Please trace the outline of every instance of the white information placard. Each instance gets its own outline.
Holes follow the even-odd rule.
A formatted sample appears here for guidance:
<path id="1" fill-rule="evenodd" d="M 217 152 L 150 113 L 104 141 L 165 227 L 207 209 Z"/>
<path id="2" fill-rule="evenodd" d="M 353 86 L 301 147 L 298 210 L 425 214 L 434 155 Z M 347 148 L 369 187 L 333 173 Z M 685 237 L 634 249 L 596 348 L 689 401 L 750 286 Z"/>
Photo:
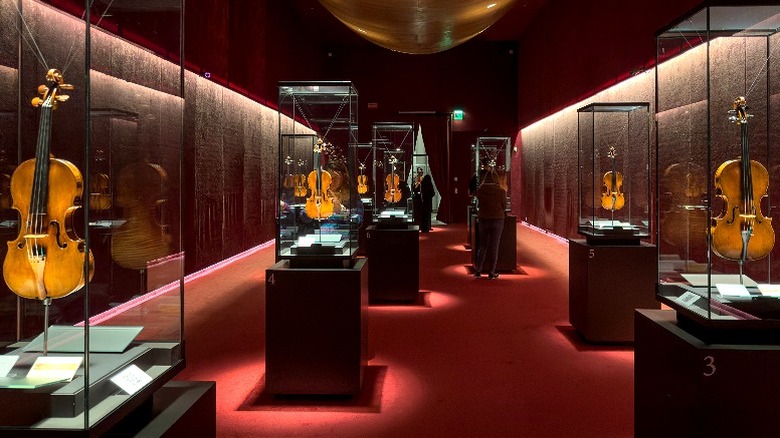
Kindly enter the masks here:
<path id="1" fill-rule="evenodd" d="M 71 380 L 83 361 L 83 357 L 51 356 L 41 356 L 36 359 L 26 377 L 30 379 L 61 380 Z"/>
<path id="2" fill-rule="evenodd" d="M 18 360 L 19 356 L 17 355 L 6 355 L 4 356 L 0 356 L 0 377 L 6 377 Z"/>
<path id="3" fill-rule="evenodd" d="M 133 395 L 147 384 L 152 381 L 152 378 L 142 370 L 133 364 L 113 376 L 110 380 L 129 395 Z"/>
<path id="4" fill-rule="evenodd" d="M 765 296 L 776 297 L 780 297 L 780 285 L 774 284 L 758 284 L 758 288 L 761 293 Z"/>
<path id="5" fill-rule="evenodd" d="M 681 296 L 676 298 L 677 301 L 686 306 L 691 306 L 694 302 L 700 298 L 700 296 L 699 295 L 692 292 L 687 292 L 682 295 Z"/>
<path id="6" fill-rule="evenodd" d="M 735 284 L 726 283 L 722 284 L 716 284 L 716 288 L 721 295 L 725 297 L 750 297 L 750 294 L 745 285 L 741 284 Z"/>

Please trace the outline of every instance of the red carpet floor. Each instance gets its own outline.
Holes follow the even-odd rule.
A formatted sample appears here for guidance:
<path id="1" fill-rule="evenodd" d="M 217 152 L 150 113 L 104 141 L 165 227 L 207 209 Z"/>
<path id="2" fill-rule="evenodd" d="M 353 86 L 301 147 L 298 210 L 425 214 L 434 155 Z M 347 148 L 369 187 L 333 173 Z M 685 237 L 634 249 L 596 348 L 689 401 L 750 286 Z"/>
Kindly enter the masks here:
<path id="1" fill-rule="evenodd" d="M 176 378 L 180 380 L 216 380 L 218 436 L 435 437 L 624 437 L 633 435 L 633 352 L 631 348 L 595 346 L 582 342 L 568 323 L 568 249 L 565 243 L 521 225 L 518 229 L 518 261 L 523 273 L 502 275 L 497 280 L 475 279 L 467 274 L 471 254 L 463 246 L 467 233 L 463 226 L 439 227 L 421 237 L 421 288 L 431 306 L 371 306 L 369 313 L 369 374 L 376 384 L 372 391 L 353 400 L 316 403 L 273 403 L 260 395 L 264 376 L 264 270 L 274 262 L 272 247 L 186 285 L 185 300 L 186 369 Z"/>

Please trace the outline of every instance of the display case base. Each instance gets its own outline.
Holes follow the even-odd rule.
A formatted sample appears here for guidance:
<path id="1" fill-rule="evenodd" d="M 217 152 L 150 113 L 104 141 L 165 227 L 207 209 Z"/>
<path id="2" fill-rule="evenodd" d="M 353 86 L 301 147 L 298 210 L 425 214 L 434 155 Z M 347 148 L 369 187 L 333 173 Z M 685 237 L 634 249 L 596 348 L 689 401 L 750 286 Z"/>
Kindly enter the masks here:
<path id="1" fill-rule="evenodd" d="M 780 345 L 707 344 L 678 325 L 674 310 L 637 310 L 635 316 L 635 437 L 678 436 L 682 437 L 713 436 L 769 437 L 777 435 L 776 407 L 780 404 L 780 394 L 777 390 L 780 385 Z"/>
<path id="2" fill-rule="evenodd" d="M 595 246 L 585 240 L 573 239 L 569 241 L 569 321 L 582 337 L 591 342 L 631 343 L 634 339 L 634 308 L 660 308 L 660 304 L 655 297 L 655 286 L 657 275 L 656 246 L 644 243 L 637 245 L 608 245 L 601 243 Z"/>
<path id="3" fill-rule="evenodd" d="M 506 215 L 504 225 L 499 246 L 499 254 L 496 267 L 496 271 L 503 272 L 514 272 L 517 268 L 517 217 L 513 215 Z M 471 231 L 470 235 L 472 255 L 472 265 L 476 266 L 476 259 L 479 246 L 479 222 L 475 212 L 471 217 Z"/>
<path id="4" fill-rule="evenodd" d="M 372 225 L 367 228 L 367 253 L 370 264 L 368 270 L 368 294 L 370 303 L 394 301 L 416 303 L 419 295 L 419 226 L 407 226 L 403 228 L 388 229 Z"/>
<path id="5" fill-rule="evenodd" d="M 288 260 L 280 261 L 266 271 L 266 361 L 265 391 L 270 394 L 309 395 L 353 395 L 359 393 L 363 369 L 367 362 L 367 314 L 368 304 L 366 259 L 359 258 L 349 268 L 291 268 Z"/>

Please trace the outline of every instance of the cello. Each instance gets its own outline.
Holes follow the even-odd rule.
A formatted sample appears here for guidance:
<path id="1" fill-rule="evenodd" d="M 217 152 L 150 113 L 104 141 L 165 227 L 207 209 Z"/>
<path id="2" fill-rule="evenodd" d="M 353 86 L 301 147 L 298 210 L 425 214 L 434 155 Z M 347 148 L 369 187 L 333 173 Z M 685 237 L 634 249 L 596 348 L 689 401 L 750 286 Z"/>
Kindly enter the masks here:
<path id="1" fill-rule="evenodd" d="M 73 216 L 78 208 L 83 194 L 83 178 L 77 167 L 68 161 L 50 157 L 50 142 L 52 111 L 69 96 L 60 94 L 60 90 L 72 90 L 73 86 L 64 83 L 61 73 L 54 68 L 47 72 L 46 83 L 37 88 L 42 97 L 34 97 L 32 105 L 41 109 L 35 159 L 26 160 L 18 166 L 11 178 L 10 186 L 14 209 L 20 213 L 20 232 L 16 239 L 8 242 L 8 251 L 3 264 L 3 277 L 11 291 L 23 298 L 42 300 L 47 307 L 51 300 L 67 296 L 83 287 L 86 281 L 91 280 L 94 272 L 94 260 L 91 251 L 87 251 L 84 241 L 77 236 L 73 228 L 74 222 Z M 88 257 L 88 267 L 84 269 Z"/>
<path id="2" fill-rule="evenodd" d="M 771 219 L 763 216 L 760 206 L 761 199 L 767 196 L 769 177 L 767 170 L 761 163 L 750 159 L 748 140 L 748 114 L 746 108 L 746 99 L 742 96 L 735 98 L 729 119 L 740 127 L 741 137 L 741 155 L 739 159 L 729 160 L 721 164 L 715 173 L 716 196 L 722 199 L 724 207 L 720 215 L 712 219 L 711 228 L 712 248 L 713 252 L 724 259 L 738 262 L 741 268 L 744 262 L 759 260 L 767 256 L 772 250 L 774 243 L 774 233 L 771 223 Z"/>
<path id="3" fill-rule="evenodd" d="M 607 156 L 612 160 L 612 170 L 605 173 L 603 177 L 602 194 L 601 204 L 604 209 L 614 212 L 623 208 L 625 201 L 624 194 L 622 190 L 623 182 L 623 177 L 621 173 L 616 170 L 616 149 L 611 145 Z"/>
<path id="4" fill-rule="evenodd" d="M 314 155 L 313 162 L 315 169 L 309 173 L 307 180 L 311 195 L 307 200 L 304 209 L 306 213 L 310 218 L 320 220 L 324 219 L 333 214 L 334 209 L 334 205 L 328 193 L 331 182 L 331 176 L 329 172 L 321 169 L 320 158 L 320 154 L 324 146 L 322 139 L 318 139 L 317 143 L 314 148 Z"/>

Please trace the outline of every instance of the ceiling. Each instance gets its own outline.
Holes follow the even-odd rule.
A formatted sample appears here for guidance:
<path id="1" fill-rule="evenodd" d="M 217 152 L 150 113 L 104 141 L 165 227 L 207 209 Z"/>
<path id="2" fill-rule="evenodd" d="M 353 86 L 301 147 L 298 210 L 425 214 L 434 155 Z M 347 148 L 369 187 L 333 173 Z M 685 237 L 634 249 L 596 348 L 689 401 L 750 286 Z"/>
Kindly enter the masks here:
<path id="1" fill-rule="evenodd" d="M 351 30 L 336 18 L 317 0 L 290 0 L 292 6 L 304 25 L 309 27 L 316 32 L 322 43 L 327 44 L 339 44 L 360 46 L 372 44 Z M 541 9 L 550 0 L 517 0 L 516 5 L 488 29 L 474 38 L 479 41 L 516 41 L 522 36 Z"/>

